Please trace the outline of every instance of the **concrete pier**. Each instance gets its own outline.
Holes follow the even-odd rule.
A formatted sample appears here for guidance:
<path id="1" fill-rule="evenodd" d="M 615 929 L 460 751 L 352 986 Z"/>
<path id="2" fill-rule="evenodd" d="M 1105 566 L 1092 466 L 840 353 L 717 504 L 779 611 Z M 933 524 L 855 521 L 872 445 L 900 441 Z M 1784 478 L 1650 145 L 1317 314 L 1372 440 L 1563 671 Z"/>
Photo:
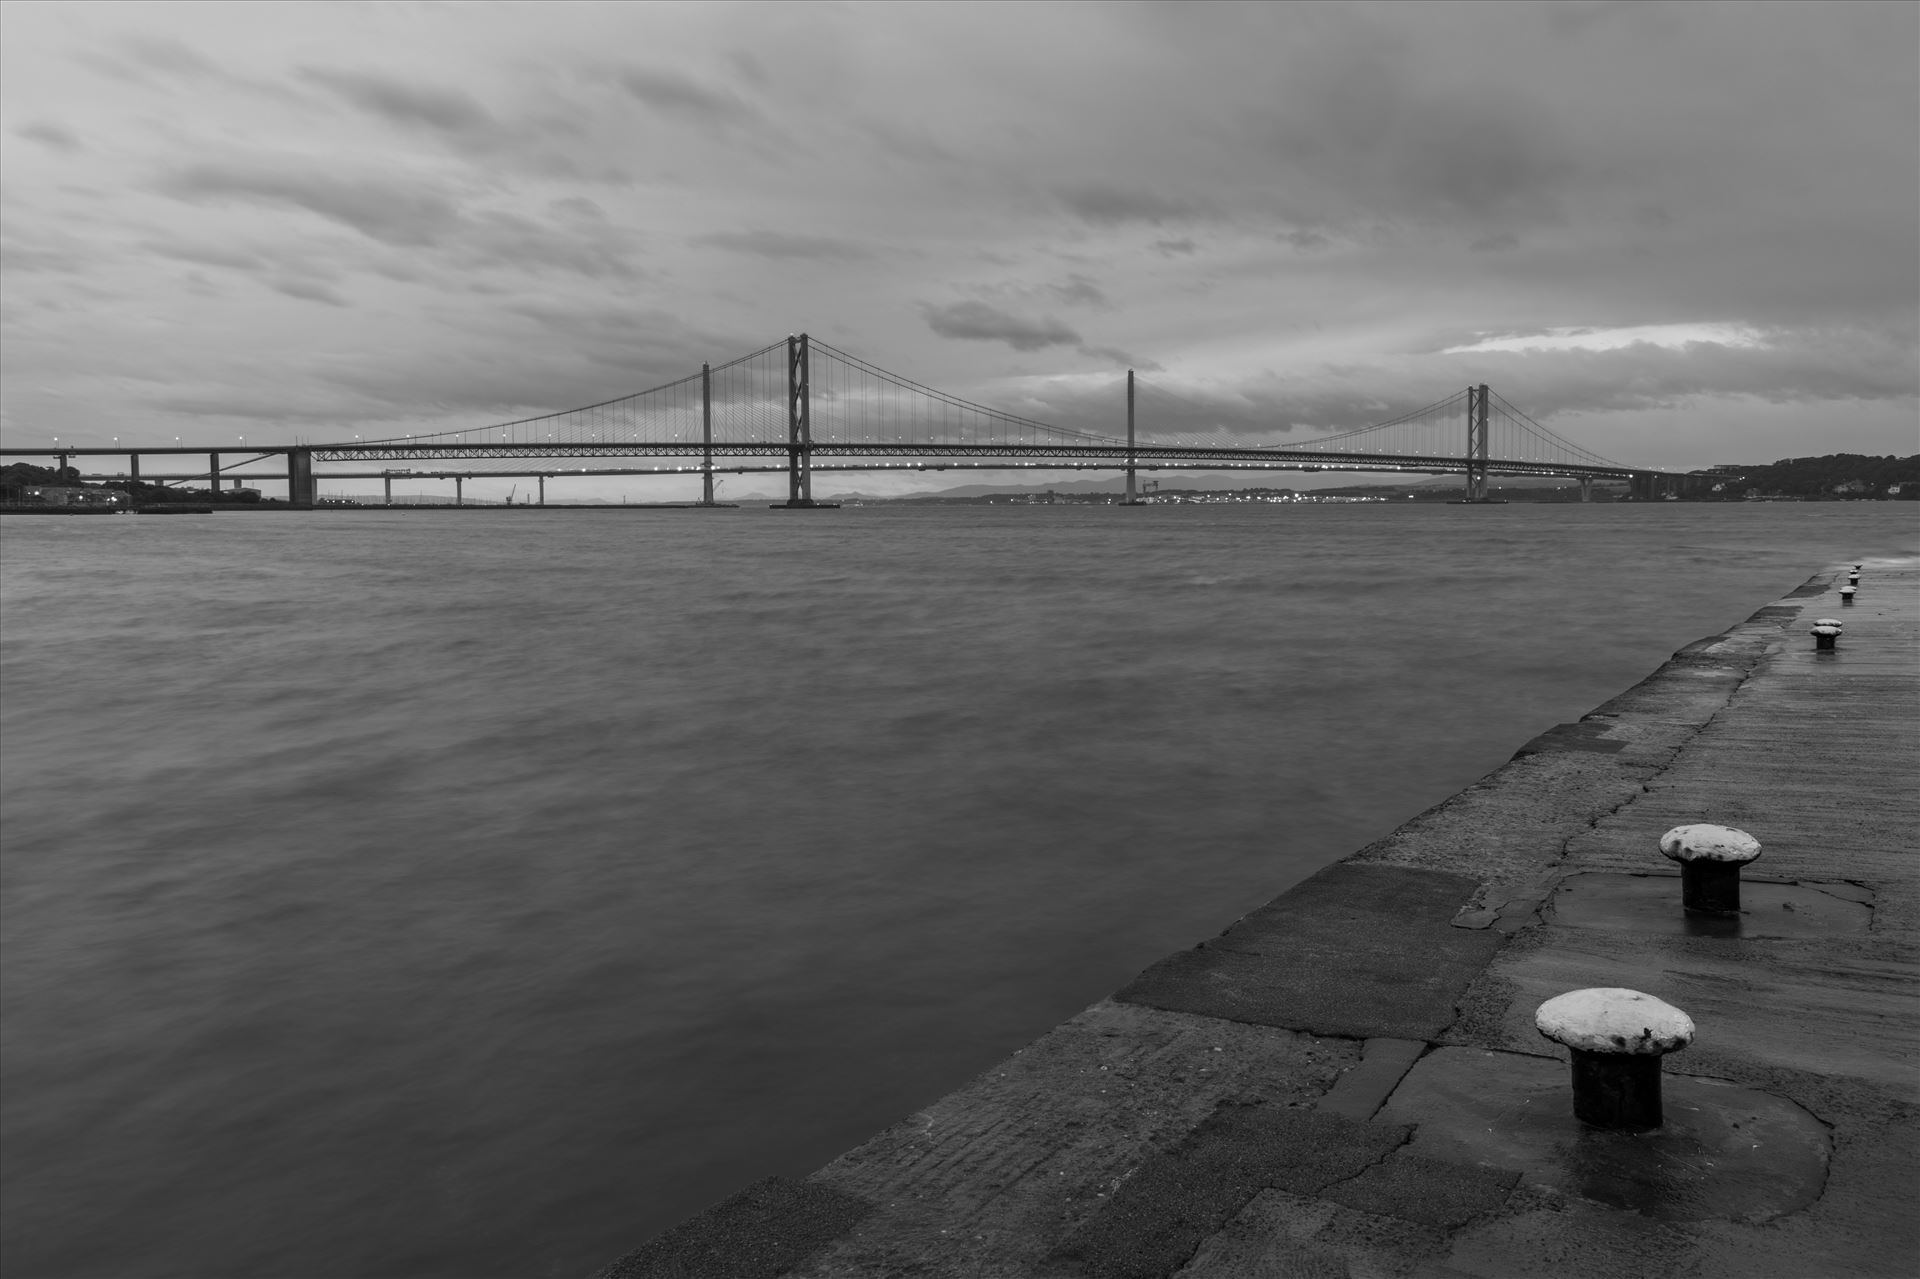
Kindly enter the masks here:
<path id="1" fill-rule="evenodd" d="M 1919 1264 L 1920 968 L 1920 740 L 1914 730 L 1920 679 L 1920 565 L 1867 562 L 1842 648 L 1817 652 L 1807 628 L 1839 605 L 1840 565 L 1722 635 L 1687 646 L 1651 677 L 1575 722 L 1543 733 L 1487 778 L 1130 983 L 948 1095 L 803 1179 L 769 1178 L 602 1270 L 601 1276 L 1117 1276 L 1244 1279 L 1255 1276 L 1906 1276 Z M 1666 1122 L 1645 1134 L 1588 1128 L 1572 1116 L 1567 1052 L 1534 1028 L 1543 1001 L 1587 987 L 1631 987 L 1686 1011 L 1698 1029 L 1691 1045 L 1665 1060 Z M 1680 875 L 1657 848 L 1663 832 L 1691 822 L 1737 826 L 1765 844 L 1736 917 L 1701 917 L 1682 910 Z"/>

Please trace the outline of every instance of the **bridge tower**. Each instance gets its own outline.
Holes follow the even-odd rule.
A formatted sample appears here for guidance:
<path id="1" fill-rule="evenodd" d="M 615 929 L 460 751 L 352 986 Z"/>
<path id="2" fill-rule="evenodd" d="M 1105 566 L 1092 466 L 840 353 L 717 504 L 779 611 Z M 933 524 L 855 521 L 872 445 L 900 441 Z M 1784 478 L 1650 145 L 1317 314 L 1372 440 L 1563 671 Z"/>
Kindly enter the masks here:
<path id="1" fill-rule="evenodd" d="M 1127 447 L 1127 464 L 1125 472 L 1125 486 L 1124 505 L 1142 505 L 1136 494 L 1135 435 L 1135 372 L 1130 368 L 1127 373 L 1126 393 Z"/>
<path id="2" fill-rule="evenodd" d="M 1483 503 L 1487 501 L 1488 481 L 1487 468 L 1489 451 L 1488 428 L 1489 406 L 1489 388 L 1487 383 L 1468 388 L 1468 434 L 1466 458 L 1466 502 Z"/>
<path id="3" fill-rule="evenodd" d="M 810 451 L 810 351 L 808 335 L 803 334 L 788 337 L 789 467 L 789 500 L 783 506 L 791 508 L 809 508 L 817 506 L 811 494 Z"/>
<path id="4" fill-rule="evenodd" d="M 702 473 L 703 477 L 703 494 L 702 505 L 714 506 L 714 490 L 712 436 L 711 374 L 710 364 L 703 363 L 701 377 L 702 399 L 703 453 Z"/>

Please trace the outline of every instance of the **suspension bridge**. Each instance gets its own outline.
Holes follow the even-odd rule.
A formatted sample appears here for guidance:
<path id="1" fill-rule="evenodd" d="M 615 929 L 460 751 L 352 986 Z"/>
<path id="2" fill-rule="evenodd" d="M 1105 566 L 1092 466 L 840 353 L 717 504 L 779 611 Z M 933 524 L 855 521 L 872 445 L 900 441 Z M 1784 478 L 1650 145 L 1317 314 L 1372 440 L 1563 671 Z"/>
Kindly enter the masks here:
<path id="1" fill-rule="evenodd" d="M 1371 425 L 1295 443 L 1249 443 L 1263 425 L 1252 405 L 1183 395 L 1126 374 L 1124 430 L 1116 403 L 1108 430 L 1052 423 L 949 395 L 800 334 L 656 387 L 580 408 L 445 432 L 335 442 L 225 448 L 201 446 L 4 448 L 0 456 L 57 457 L 63 471 L 74 456 L 128 456 L 132 472 L 109 478 L 209 485 L 265 478 L 284 480 L 292 504 L 313 506 L 323 479 L 382 478 L 390 501 L 393 478 L 453 480 L 457 504 L 468 479 L 518 476 L 538 479 L 542 504 L 548 477 L 596 475 L 693 476 L 702 479 L 702 505 L 714 505 L 716 473 L 785 472 L 788 507 L 814 507 L 814 472 L 929 470 L 1086 470 L 1123 472 L 1126 502 L 1137 502 L 1136 472 L 1171 469 L 1401 472 L 1463 475 L 1463 501 L 1486 501 L 1492 475 L 1573 478 L 1586 494 L 1595 479 L 1627 480 L 1637 496 L 1651 497 L 1678 477 L 1612 462 L 1554 433 L 1483 384 L 1461 389 L 1427 406 Z M 205 456 L 205 470 L 142 476 L 142 455 Z M 433 470 L 395 469 L 393 462 L 440 462 Z M 283 457 L 283 473 L 259 469 Z"/>

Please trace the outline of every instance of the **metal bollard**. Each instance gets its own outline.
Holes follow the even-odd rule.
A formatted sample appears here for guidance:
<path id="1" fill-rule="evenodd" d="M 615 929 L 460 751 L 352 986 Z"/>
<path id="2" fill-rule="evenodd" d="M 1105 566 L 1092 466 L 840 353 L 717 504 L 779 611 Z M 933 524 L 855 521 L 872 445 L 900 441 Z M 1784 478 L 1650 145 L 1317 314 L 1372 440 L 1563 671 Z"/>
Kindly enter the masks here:
<path id="1" fill-rule="evenodd" d="M 1536 1009 L 1535 1023 L 1540 1035 L 1569 1048 L 1572 1060 L 1572 1089 L 1576 1119 L 1599 1128 L 1638 1131 L 1660 1127 L 1663 1121 L 1661 1094 L 1661 1056 L 1691 1044 L 1696 1029 L 1687 1014 L 1652 996 L 1624 988 L 1589 988 L 1566 993 L 1545 1002 Z"/>
<path id="2" fill-rule="evenodd" d="M 1658 842 L 1661 853 L 1682 865 L 1683 907 L 1689 913 L 1726 916 L 1740 913 L 1740 868 L 1761 856 L 1761 844 L 1745 831 L 1704 823 L 1679 826 L 1666 832 Z"/>
<path id="3" fill-rule="evenodd" d="M 1822 618 L 1817 620 L 1811 629 L 1816 641 L 1816 650 L 1834 650 L 1843 629 L 1842 624 L 1838 619 Z"/>
<path id="4" fill-rule="evenodd" d="M 1854 597 L 1857 590 L 1857 586 L 1850 585 L 1839 588 L 1839 593 L 1841 597 L 1841 602 L 1843 606 L 1852 606 L 1854 603 Z"/>

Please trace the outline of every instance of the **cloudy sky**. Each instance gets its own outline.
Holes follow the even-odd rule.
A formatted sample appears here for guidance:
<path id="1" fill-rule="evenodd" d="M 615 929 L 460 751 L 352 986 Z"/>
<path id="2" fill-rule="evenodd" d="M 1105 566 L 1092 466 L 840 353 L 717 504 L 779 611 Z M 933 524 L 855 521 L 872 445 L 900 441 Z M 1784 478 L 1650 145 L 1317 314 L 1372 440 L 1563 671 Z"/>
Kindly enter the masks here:
<path id="1" fill-rule="evenodd" d="M 1920 7 L 1907 4 L 1074 5 L 35 4 L 0 6 L 0 230 L 4 230 L 4 443 L 329 438 L 475 425 L 593 402 L 679 376 L 801 330 L 924 383 L 986 402 L 1082 420 L 1131 367 L 1166 396 L 1239 405 L 1249 439 L 1294 439 L 1383 419 L 1479 381 L 1595 452 L 1637 465 L 1677 467 L 1836 451 L 1915 452 L 1920 326 Z"/>

